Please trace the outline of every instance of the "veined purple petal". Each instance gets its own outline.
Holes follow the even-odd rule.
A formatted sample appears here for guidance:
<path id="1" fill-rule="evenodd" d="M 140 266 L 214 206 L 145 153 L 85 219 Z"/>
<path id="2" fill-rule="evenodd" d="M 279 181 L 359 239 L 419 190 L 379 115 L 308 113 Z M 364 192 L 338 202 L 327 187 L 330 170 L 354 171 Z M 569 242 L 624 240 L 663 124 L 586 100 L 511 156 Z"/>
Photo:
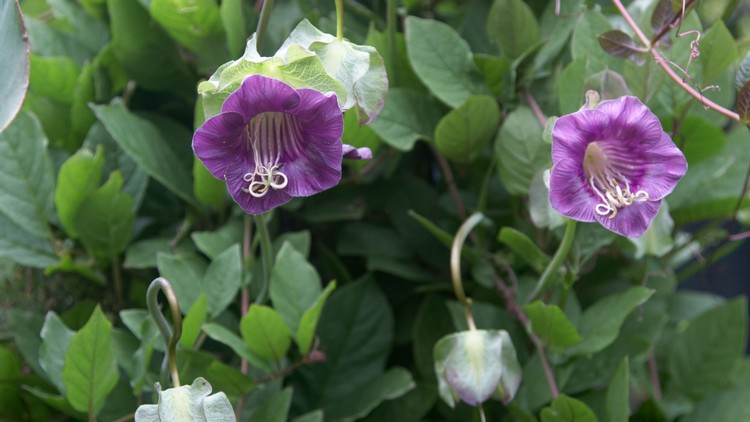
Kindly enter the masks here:
<path id="1" fill-rule="evenodd" d="M 661 200 L 672 191 L 687 169 L 687 163 L 682 153 L 663 130 L 657 117 L 636 97 L 622 97 L 601 103 L 596 109 L 584 109 L 558 119 L 553 130 L 552 156 L 554 165 L 551 171 L 550 184 L 550 201 L 554 209 L 567 217 L 581 221 L 597 221 L 610 230 L 624 236 L 637 237 L 643 234 L 657 213 Z"/>
<path id="2" fill-rule="evenodd" d="M 363 159 L 368 160 L 372 158 L 372 151 L 367 147 L 356 148 L 347 144 L 343 144 L 343 158 L 350 159 Z"/>
<path id="3" fill-rule="evenodd" d="M 196 131 L 193 141 L 193 148 L 198 157 L 215 177 L 225 179 L 231 196 L 249 214 L 259 214 L 286 203 L 295 197 L 312 195 L 336 185 L 341 179 L 341 163 L 344 153 L 341 137 L 343 130 L 343 116 L 334 94 L 326 94 L 310 89 L 295 89 L 278 80 L 258 75 L 253 75 L 246 78 L 238 89 L 227 98 L 220 113 L 208 120 Z"/>

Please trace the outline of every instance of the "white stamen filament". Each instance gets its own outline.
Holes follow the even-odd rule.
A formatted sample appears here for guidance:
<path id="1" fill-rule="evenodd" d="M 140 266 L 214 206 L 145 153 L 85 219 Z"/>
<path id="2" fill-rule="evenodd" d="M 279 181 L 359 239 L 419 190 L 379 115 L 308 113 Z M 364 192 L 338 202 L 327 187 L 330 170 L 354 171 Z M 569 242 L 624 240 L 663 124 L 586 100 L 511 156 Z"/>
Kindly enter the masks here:
<path id="1" fill-rule="evenodd" d="M 593 142 L 586 149 L 584 160 L 584 171 L 593 190 L 602 201 L 594 207 L 594 211 L 600 216 L 607 216 L 611 219 L 615 218 L 619 209 L 630 206 L 639 202 L 645 202 L 649 200 L 649 194 L 641 189 L 632 194 L 629 180 L 608 160 L 605 153 L 597 143 Z"/>
<path id="2" fill-rule="evenodd" d="M 291 147 L 296 148 L 296 141 L 301 135 L 301 129 L 292 116 L 279 112 L 268 112 L 257 116 L 250 121 L 246 128 L 246 135 L 249 149 L 252 150 L 255 167 L 252 171 L 244 174 L 242 179 L 249 184 L 241 190 L 257 198 L 261 198 L 273 189 L 284 189 L 288 184 L 289 180 L 287 175 L 280 170 L 285 163 L 280 162 L 283 148 Z"/>

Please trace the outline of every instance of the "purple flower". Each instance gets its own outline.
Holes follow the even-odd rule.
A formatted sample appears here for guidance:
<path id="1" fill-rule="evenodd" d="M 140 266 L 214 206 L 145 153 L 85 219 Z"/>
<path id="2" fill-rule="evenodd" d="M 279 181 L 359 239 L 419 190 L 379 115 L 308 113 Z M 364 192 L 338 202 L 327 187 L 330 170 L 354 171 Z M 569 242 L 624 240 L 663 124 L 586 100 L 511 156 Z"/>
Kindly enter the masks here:
<path id="1" fill-rule="evenodd" d="M 296 197 L 309 196 L 335 186 L 340 181 L 342 158 L 371 158 L 371 152 L 367 148 L 358 149 L 342 144 L 343 116 L 334 94 L 325 94 L 313 89 L 295 89 L 278 80 L 258 75 L 245 78 L 240 87 L 227 98 L 220 113 L 207 120 L 194 134 L 192 149 L 213 176 L 225 180 L 232 198 L 249 214 L 259 214 L 279 206 Z"/>
<path id="2" fill-rule="evenodd" d="M 657 213 L 663 198 L 672 191 L 687 169 L 687 163 L 684 156 L 664 131 L 657 117 L 636 97 L 628 96 L 601 103 L 596 109 L 586 109 L 561 117 L 556 121 L 552 135 L 552 154 L 553 166 L 550 179 L 550 201 L 553 208 L 562 214 L 572 219 L 585 222 L 597 221 L 609 230 L 627 237 L 639 237 L 644 233 Z"/>

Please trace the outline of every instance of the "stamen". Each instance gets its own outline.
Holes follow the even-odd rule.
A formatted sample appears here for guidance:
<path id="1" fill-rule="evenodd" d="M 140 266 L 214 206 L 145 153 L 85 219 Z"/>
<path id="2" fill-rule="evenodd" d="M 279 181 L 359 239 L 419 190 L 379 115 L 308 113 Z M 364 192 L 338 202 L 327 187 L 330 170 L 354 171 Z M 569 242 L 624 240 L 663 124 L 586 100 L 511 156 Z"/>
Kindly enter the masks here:
<path id="1" fill-rule="evenodd" d="M 590 187 L 602 201 L 593 208 L 596 214 L 613 219 L 617 214 L 619 209 L 630 206 L 638 202 L 645 202 L 649 200 L 649 194 L 642 189 L 632 194 L 630 182 L 609 160 L 605 151 L 595 141 L 587 147 L 584 160 L 584 172 L 588 178 Z"/>

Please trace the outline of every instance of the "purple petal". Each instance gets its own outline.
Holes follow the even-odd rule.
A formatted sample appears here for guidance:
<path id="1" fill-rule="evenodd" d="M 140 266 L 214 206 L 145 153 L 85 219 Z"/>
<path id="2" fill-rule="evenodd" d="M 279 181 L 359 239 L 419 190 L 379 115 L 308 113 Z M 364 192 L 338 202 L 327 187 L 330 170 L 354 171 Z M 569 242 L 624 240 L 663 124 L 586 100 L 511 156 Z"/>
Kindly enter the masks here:
<path id="1" fill-rule="evenodd" d="M 563 159 L 574 159 L 582 161 L 587 147 L 589 143 L 602 139 L 602 133 L 606 129 L 609 122 L 607 116 L 596 110 L 584 110 L 561 117 L 556 121 L 553 130 L 552 157 L 553 164 Z"/>
<path id="2" fill-rule="evenodd" d="M 358 159 L 367 160 L 372 159 L 372 152 L 369 147 L 356 148 L 347 144 L 343 144 L 343 158 L 350 159 Z"/>
<path id="3" fill-rule="evenodd" d="M 243 187 L 247 188 L 249 183 L 244 181 L 243 177 L 247 172 L 247 168 L 253 168 L 254 163 L 243 162 L 239 162 L 229 167 L 226 173 L 226 180 L 228 189 L 233 199 L 246 213 L 254 215 L 260 214 L 282 205 L 292 200 L 294 198 L 283 190 L 278 190 L 270 189 L 267 194 L 260 198 L 255 197 L 242 190 Z"/>
<path id="4" fill-rule="evenodd" d="M 209 119 L 200 127 L 196 131 L 193 138 L 193 148 L 195 155 L 199 158 L 214 177 L 223 179 L 228 166 L 237 160 L 242 150 L 242 134 L 244 130 L 244 120 L 242 116 L 233 112 L 219 114 Z"/>
<path id="5" fill-rule="evenodd" d="M 598 203 L 602 202 L 591 189 L 586 182 L 581 164 L 572 160 L 561 160 L 555 164 L 550 173 L 550 202 L 552 206 L 556 211 L 565 216 L 578 221 L 591 222 L 596 220 L 595 208 Z"/>
<path id="6" fill-rule="evenodd" d="M 222 112 L 235 112 L 241 114 L 247 122 L 257 115 L 266 112 L 283 112 L 296 107 L 300 104 L 300 97 L 296 91 L 288 85 L 278 80 L 258 75 L 253 75 L 244 79 L 240 87 L 227 98 L 222 107 Z"/>
<path id="7" fill-rule="evenodd" d="M 640 143 L 644 140 L 658 140 L 663 132 L 661 124 L 658 119 L 637 97 L 631 96 L 625 96 L 617 99 L 603 102 L 595 109 L 608 116 L 609 122 L 605 136 L 612 137 L 636 145 Z"/>
<path id="8" fill-rule="evenodd" d="M 679 181 L 685 174 L 687 170 L 687 162 L 683 154 L 673 143 L 670 137 L 664 132 L 659 143 L 652 146 L 646 154 L 646 160 L 654 164 L 647 167 L 640 179 L 635 181 L 636 186 L 647 191 L 651 200 L 660 200 L 673 191 Z"/>
<path id="9" fill-rule="evenodd" d="M 626 237 L 636 238 L 641 236 L 646 231 L 658 212 L 662 200 L 654 201 L 640 202 L 618 210 L 614 218 L 607 216 L 596 215 L 596 220 L 609 230 Z"/>

